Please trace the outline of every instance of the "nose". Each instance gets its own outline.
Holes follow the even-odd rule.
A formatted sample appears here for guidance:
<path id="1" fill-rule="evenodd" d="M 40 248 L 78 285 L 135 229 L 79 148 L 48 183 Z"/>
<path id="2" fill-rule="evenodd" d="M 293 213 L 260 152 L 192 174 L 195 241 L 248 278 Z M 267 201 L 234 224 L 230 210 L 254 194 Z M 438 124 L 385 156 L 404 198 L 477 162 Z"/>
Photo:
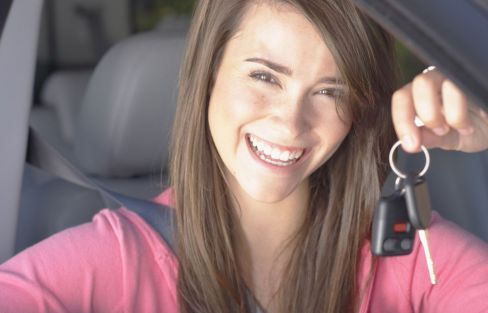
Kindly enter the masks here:
<path id="1" fill-rule="evenodd" d="M 310 122 L 307 115 L 307 96 L 298 93 L 295 95 L 288 95 L 283 97 L 279 104 L 275 105 L 274 114 L 276 121 L 276 126 L 278 127 L 278 131 L 292 138 L 296 138 L 305 132 L 310 129 Z"/>

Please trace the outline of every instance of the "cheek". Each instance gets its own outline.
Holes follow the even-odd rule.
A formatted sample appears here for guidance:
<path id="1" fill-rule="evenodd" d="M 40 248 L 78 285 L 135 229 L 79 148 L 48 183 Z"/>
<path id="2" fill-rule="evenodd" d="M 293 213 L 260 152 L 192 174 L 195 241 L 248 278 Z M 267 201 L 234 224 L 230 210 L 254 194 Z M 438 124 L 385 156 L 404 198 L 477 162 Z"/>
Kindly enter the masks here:
<path id="1" fill-rule="evenodd" d="M 331 119 L 325 123 L 324 122 L 325 127 L 322 131 L 326 140 L 332 144 L 340 145 L 340 144 L 350 131 L 351 127 L 351 123 L 348 121 L 343 121 L 340 117 L 336 116 L 335 118 Z"/>
<path id="2" fill-rule="evenodd" d="M 323 151 L 323 157 L 327 159 L 334 153 L 341 144 L 345 138 L 348 134 L 351 128 L 351 123 L 348 119 L 344 121 L 344 116 L 340 116 L 336 113 L 335 108 L 332 110 L 330 110 L 326 113 L 321 113 L 323 114 L 321 118 L 317 118 L 315 122 L 316 123 L 316 133 L 320 137 L 321 147 Z"/>
<path id="3" fill-rule="evenodd" d="M 245 123 L 252 120 L 257 116 L 264 106 L 266 102 L 265 97 L 252 91 L 245 85 L 241 83 L 236 86 L 230 87 L 226 89 L 225 94 L 220 105 L 225 106 L 224 111 L 230 121 L 239 121 L 239 123 Z"/>
<path id="4" fill-rule="evenodd" d="M 232 162 L 237 152 L 240 141 L 244 134 L 243 127 L 257 119 L 265 100 L 263 96 L 250 91 L 249 87 L 245 82 L 228 80 L 226 81 L 217 80 L 212 91 L 209 105 L 208 120 L 210 131 L 215 145 L 220 156 L 228 168 L 232 171 Z"/>
<path id="5" fill-rule="evenodd" d="M 231 82 L 221 83 L 217 81 L 212 92 L 209 107 L 209 120 L 210 128 L 220 132 L 233 130 L 234 135 L 243 126 L 257 118 L 262 109 L 265 105 L 267 99 L 262 95 L 251 91 L 247 84 L 240 82 Z"/>

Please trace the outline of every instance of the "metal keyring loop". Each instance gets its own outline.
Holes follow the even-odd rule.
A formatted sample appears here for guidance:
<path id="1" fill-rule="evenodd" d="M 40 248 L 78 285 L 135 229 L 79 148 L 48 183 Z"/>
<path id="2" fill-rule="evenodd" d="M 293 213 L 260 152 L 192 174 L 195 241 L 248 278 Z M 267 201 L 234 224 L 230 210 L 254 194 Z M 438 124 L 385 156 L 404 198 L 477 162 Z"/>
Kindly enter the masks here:
<path id="1" fill-rule="evenodd" d="M 429 66 L 423 70 L 422 73 L 423 74 L 427 73 L 436 69 L 436 67 L 434 66 Z"/>
<path id="2" fill-rule="evenodd" d="M 407 178 L 406 177 L 406 174 L 402 173 L 396 166 L 394 162 L 393 157 L 395 151 L 397 147 L 401 145 L 401 141 L 397 141 L 393 146 L 390 151 L 389 156 L 389 160 L 390 166 L 395 174 L 399 177 L 403 179 Z M 417 175 L 420 176 L 424 176 L 429 168 L 430 164 L 430 155 L 427 149 L 423 144 L 421 148 L 424 153 L 426 161 L 425 165 L 421 172 Z"/>

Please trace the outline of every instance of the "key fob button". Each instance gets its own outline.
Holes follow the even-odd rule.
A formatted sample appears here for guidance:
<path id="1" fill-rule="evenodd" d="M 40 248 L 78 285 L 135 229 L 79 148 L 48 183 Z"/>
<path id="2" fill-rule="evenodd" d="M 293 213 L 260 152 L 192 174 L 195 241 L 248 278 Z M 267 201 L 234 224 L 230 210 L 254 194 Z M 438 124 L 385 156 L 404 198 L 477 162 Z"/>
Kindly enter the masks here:
<path id="1" fill-rule="evenodd" d="M 406 238 L 402 240 L 401 239 L 400 245 L 402 250 L 410 250 L 412 247 L 412 240 L 407 238 Z"/>
<path id="2" fill-rule="evenodd" d="M 384 250 L 389 252 L 397 250 L 398 241 L 397 239 L 393 239 L 389 238 L 391 239 L 386 239 L 383 244 L 383 248 Z"/>

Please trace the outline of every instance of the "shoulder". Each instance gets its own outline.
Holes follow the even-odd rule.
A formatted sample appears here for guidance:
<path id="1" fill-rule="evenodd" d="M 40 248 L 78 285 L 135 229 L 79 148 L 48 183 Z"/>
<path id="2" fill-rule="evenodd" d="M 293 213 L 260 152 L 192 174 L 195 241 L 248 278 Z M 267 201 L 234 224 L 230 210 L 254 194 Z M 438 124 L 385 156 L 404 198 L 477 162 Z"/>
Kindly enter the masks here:
<path id="1" fill-rule="evenodd" d="M 429 237 L 429 243 L 438 281 L 437 286 L 430 283 L 424 251 L 417 236 L 415 241 L 413 253 L 408 256 L 383 258 L 379 258 L 375 282 L 375 288 L 378 293 L 400 303 L 404 303 L 405 307 L 411 307 L 416 312 L 430 312 L 444 306 L 444 312 L 459 312 L 463 311 L 476 312 L 485 312 L 488 308 L 486 301 L 488 294 L 488 245 L 478 238 L 454 224 L 444 219 L 438 214 L 434 212 L 432 221 L 428 231 Z"/>
<path id="2" fill-rule="evenodd" d="M 122 253 L 127 254 L 131 254 L 130 249 L 136 249 L 139 253 L 150 254 L 157 258 L 164 257 L 171 257 L 171 253 L 165 244 L 158 235 L 136 214 L 124 208 L 116 210 L 103 209 L 95 215 L 90 223 L 86 223 L 75 227 L 69 228 L 44 240 L 35 246 L 40 253 L 44 247 L 48 251 L 54 251 L 61 250 L 65 251 L 67 244 L 75 253 L 84 253 L 85 257 L 89 257 L 102 252 L 105 254 L 114 253 L 118 254 Z"/>
<path id="3" fill-rule="evenodd" d="M 91 222 L 65 230 L 27 249 L 0 266 L 0 309 L 6 304 L 19 300 L 22 305 L 29 310 L 37 304 L 42 303 L 53 312 L 61 312 L 57 308 L 64 307 L 73 312 L 83 312 L 88 306 L 99 312 L 118 310 L 123 307 L 123 311 L 161 311 L 173 312 L 177 302 L 176 287 L 177 264 L 175 258 L 160 237 L 136 214 L 125 209 L 112 211 L 106 209 L 98 213 Z M 14 311 L 21 311 L 17 305 Z"/>
<path id="4" fill-rule="evenodd" d="M 126 265 L 123 271 L 127 285 L 132 283 L 130 281 L 142 283 L 137 288 L 144 292 L 149 293 L 156 298 L 156 302 L 162 301 L 165 305 L 157 307 L 166 307 L 171 303 L 176 303 L 176 284 L 178 272 L 178 264 L 177 259 L 168 245 L 154 229 L 150 226 L 137 214 L 124 208 L 114 211 L 106 211 L 100 218 L 108 218 L 115 222 L 114 233 L 119 237 L 118 241 L 124 243 L 119 245 L 123 261 Z"/>
<path id="5" fill-rule="evenodd" d="M 118 243 L 119 246 L 125 246 L 124 250 L 133 248 L 137 250 L 139 254 L 143 253 L 156 259 L 168 259 L 172 264 L 176 261 L 174 256 L 168 246 L 156 231 L 149 225 L 137 214 L 125 208 L 115 210 L 111 210 L 105 209 L 95 216 L 92 223 L 92 227 L 100 229 L 92 233 L 97 237 L 103 237 L 105 232 L 110 233 Z"/>

